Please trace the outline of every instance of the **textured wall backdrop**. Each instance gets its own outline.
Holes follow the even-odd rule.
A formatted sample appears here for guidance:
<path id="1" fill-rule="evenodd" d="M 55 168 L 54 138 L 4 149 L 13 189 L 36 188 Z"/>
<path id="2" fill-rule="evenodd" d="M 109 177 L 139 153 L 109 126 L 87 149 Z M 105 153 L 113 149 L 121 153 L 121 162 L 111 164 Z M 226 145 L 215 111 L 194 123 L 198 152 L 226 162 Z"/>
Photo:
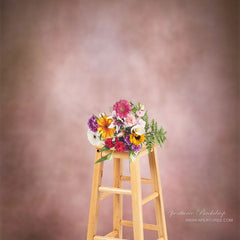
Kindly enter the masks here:
<path id="1" fill-rule="evenodd" d="M 94 148 L 88 143 L 86 135 L 87 127 L 86 123 L 91 113 L 99 113 L 106 110 L 119 99 L 127 99 L 144 103 L 151 116 L 157 119 L 168 131 L 168 141 L 162 150 L 158 149 L 159 160 L 169 240 L 201 240 L 205 239 L 218 240 L 237 240 L 238 207 L 237 194 L 238 190 L 237 147 L 237 103 L 238 99 L 237 64 L 237 1 L 227 0 L 164 1 L 160 0 L 121 0 L 80 1 L 76 0 L 43 1 L 31 0 L 5 0 L 2 5 L 3 28 L 2 33 L 2 69 L 1 100 L 3 104 L 1 115 L 1 146 L 2 151 L 1 170 L 1 240 L 86 240 L 94 155 Z M 191 211 L 196 219 L 203 217 L 198 211 L 225 211 L 224 218 L 234 220 L 227 223 L 207 222 L 187 222 L 187 217 L 183 215 L 170 216 L 171 211 L 177 213 Z M 111 198 L 102 201 L 98 233 L 103 234 L 111 231 L 111 219 L 112 211 Z M 144 222 L 154 222 L 154 207 L 149 203 L 144 210 Z M 104 178 L 104 185 L 112 185 L 111 163 L 107 162 Z M 130 198 L 124 200 L 124 217 L 131 218 Z M 145 231 L 146 240 L 157 239 L 156 232 Z M 148 177 L 147 161 L 142 159 L 142 174 Z M 133 239 L 131 229 L 124 228 L 125 239 Z M 143 191 L 146 195 L 150 190 L 144 185 Z M 128 172 L 127 162 L 124 171 Z M 220 218 L 214 215 L 210 219 Z"/>

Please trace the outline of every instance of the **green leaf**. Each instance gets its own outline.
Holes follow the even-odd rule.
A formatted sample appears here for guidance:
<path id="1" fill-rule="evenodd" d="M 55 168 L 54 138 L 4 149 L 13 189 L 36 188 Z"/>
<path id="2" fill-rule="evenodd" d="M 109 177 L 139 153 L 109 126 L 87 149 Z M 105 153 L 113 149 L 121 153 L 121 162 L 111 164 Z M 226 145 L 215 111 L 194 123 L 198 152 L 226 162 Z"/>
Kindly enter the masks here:
<path id="1" fill-rule="evenodd" d="M 149 124 L 150 123 L 146 122 L 145 129 L 146 133 L 149 129 Z"/>
<path id="2" fill-rule="evenodd" d="M 150 126 L 152 131 L 154 131 L 154 120 L 152 119 Z"/>
<path id="3" fill-rule="evenodd" d="M 100 152 L 105 151 L 110 149 L 110 147 L 109 149 L 106 145 L 102 147 L 99 151 Z"/>
<path id="4" fill-rule="evenodd" d="M 142 118 L 145 122 L 148 122 L 148 119 L 147 110 Z"/>
<path id="5" fill-rule="evenodd" d="M 158 145 L 161 146 L 161 141 L 159 136 L 155 136 L 155 140 Z"/>
<path id="6" fill-rule="evenodd" d="M 138 100 L 137 105 L 138 110 L 140 110 L 140 102 Z"/>
<path id="7" fill-rule="evenodd" d="M 131 110 L 135 115 L 138 110 L 138 108 L 134 105 Z"/>
<path id="8" fill-rule="evenodd" d="M 149 128 L 148 117 L 147 112 L 147 110 L 142 118 L 146 123 L 145 126 L 145 132 L 147 132 Z"/>
<path id="9" fill-rule="evenodd" d="M 98 116 L 92 113 L 92 115 L 96 117 L 96 120 L 100 119 L 97 117 Z"/>
<path id="10" fill-rule="evenodd" d="M 132 164 L 135 160 L 138 154 L 133 151 L 129 151 L 129 159 Z"/>
<path id="11" fill-rule="evenodd" d="M 149 155 L 151 153 L 152 149 L 154 143 L 152 142 L 148 142 L 147 144 L 147 148 Z"/>
<path id="12" fill-rule="evenodd" d="M 95 162 L 95 164 L 106 160 L 110 160 L 112 157 L 113 152 L 110 153 L 99 159 Z"/>
<path id="13" fill-rule="evenodd" d="M 166 136 L 162 136 L 162 142 L 163 144 L 166 140 L 167 139 Z"/>
<path id="14" fill-rule="evenodd" d="M 132 108 L 134 105 L 130 100 L 130 102 L 129 102 Z"/>

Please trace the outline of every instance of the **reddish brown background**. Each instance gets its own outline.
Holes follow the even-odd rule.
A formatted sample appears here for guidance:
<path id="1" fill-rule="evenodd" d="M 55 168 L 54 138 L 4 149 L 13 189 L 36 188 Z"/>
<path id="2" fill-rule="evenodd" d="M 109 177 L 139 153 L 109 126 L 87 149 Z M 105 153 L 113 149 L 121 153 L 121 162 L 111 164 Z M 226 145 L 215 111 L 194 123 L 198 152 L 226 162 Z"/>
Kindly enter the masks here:
<path id="1" fill-rule="evenodd" d="M 94 148 L 88 143 L 86 135 L 87 127 L 86 123 L 91 114 L 105 111 L 119 99 L 127 99 L 144 103 L 150 114 L 168 130 L 168 141 L 162 150 L 158 150 L 169 240 L 201 240 L 205 239 L 218 240 L 237 240 L 238 209 L 237 118 L 238 99 L 237 60 L 238 1 L 222 0 L 180 1 L 134 0 L 64 1 L 7 0 L 2 2 L 2 71 L 1 100 L 2 104 L 1 121 L 2 132 L 1 141 L 2 150 L 1 169 L 1 240 L 86 240 L 94 154 Z M 233 219 L 233 223 L 187 223 L 184 216 L 169 217 L 169 210 L 195 211 L 200 209 L 213 210 L 224 210 L 227 217 Z M 112 199 L 107 199 L 102 202 L 100 215 L 99 234 L 111 232 Z M 144 210 L 144 222 L 154 222 L 154 207 L 149 203 Z M 111 185 L 111 173 L 112 163 L 108 162 L 105 169 L 104 184 Z M 130 219 L 131 215 L 130 199 L 124 199 L 124 217 Z M 146 230 L 145 235 L 147 240 L 156 239 L 156 233 Z M 143 175 L 148 176 L 147 162 L 143 158 L 142 165 Z M 125 238 L 132 239 L 132 229 L 124 228 Z M 151 191 L 144 187 L 144 195 Z M 128 172 L 127 161 L 124 171 Z"/>

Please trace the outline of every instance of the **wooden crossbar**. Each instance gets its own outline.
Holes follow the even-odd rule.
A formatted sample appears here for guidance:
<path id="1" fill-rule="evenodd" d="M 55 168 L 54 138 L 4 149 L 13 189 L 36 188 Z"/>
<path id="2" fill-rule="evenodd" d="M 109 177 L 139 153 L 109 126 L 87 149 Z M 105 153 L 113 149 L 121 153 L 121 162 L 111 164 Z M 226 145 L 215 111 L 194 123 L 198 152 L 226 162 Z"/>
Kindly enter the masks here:
<path id="1" fill-rule="evenodd" d="M 148 184 L 152 184 L 152 179 L 145 178 L 141 178 L 141 183 Z M 126 181 L 130 182 L 131 180 L 132 179 L 128 176 L 122 176 L 120 177 L 121 181 Z"/>
<path id="2" fill-rule="evenodd" d="M 94 236 L 94 240 L 126 240 L 128 239 L 116 238 L 102 236 Z"/>
<path id="3" fill-rule="evenodd" d="M 117 231 L 113 231 L 104 236 L 105 237 L 116 237 L 118 233 Z"/>
<path id="4" fill-rule="evenodd" d="M 143 199 L 142 200 L 142 205 L 143 205 L 152 200 L 159 196 L 159 193 L 157 192 L 155 192 L 151 194 Z"/>
<path id="5" fill-rule="evenodd" d="M 100 196 L 100 200 L 102 200 L 111 195 L 112 195 L 112 193 L 106 192 L 102 193 Z"/>
<path id="6" fill-rule="evenodd" d="M 115 188 L 105 187 L 99 187 L 99 191 L 101 192 L 105 192 L 115 194 L 122 194 L 131 195 L 132 193 L 132 191 L 128 189 Z"/>
<path id="7" fill-rule="evenodd" d="M 156 225 L 151 224 L 147 224 L 143 223 L 143 228 L 150 230 L 153 230 L 158 231 L 159 229 L 160 228 Z M 133 227 L 133 223 L 132 221 L 122 220 L 120 224 L 124 226 Z"/>

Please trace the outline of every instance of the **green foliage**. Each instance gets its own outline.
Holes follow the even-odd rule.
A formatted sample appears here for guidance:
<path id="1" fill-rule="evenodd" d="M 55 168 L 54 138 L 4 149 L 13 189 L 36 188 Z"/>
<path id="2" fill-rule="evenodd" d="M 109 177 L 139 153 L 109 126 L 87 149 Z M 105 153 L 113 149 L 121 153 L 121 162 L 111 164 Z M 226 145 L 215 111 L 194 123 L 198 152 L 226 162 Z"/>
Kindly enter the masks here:
<path id="1" fill-rule="evenodd" d="M 140 103 L 139 103 L 136 105 L 134 105 L 131 101 L 130 104 L 132 109 L 131 110 L 136 116 L 136 112 L 140 109 L 139 108 Z"/>
<path id="2" fill-rule="evenodd" d="M 97 120 L 99 119 L 97 115 L 93 114 L 92 115 L 96 117 L 96 121 Z"/>
<path id="3" fill-rule="evenodd" d="M 150 124 L 151 131 L 148 126 L 147 130 L 145 125 L 146 134 L 145 132 L 146 140 L 146 146 L 148 150 L 149 153 L 151 153 L 152 148 L 154 144 L 155 143 L 156 143 L 161 147 L 163 146 L 161 145 L 165 142 L 166 138 L 165 134 L 168 132 L 164 131 L 163 127 L 161 125 L 160 129 L 158 129 L 157 122 L 153 120 L 152 120 Z"/>
<path id="4" fill-rule="evenodd" d="M 145 132 L 147 132 L 149 128 L 148 117 L 147 112 L 147 110 L 142 118 L 146 123 L 145 126 Z"/>
<path id="5" fill-rule="evenodd" d="M 134 162 L 136 158 L 139 153 L 135 153 L 134 151 L 129 151 L 129 159 L 131 163 Z"/>
<path id="6" fill-rule="evenodd" d="M 111 149 L 109 148 L 105 145 L 98 151 L 100 152 L 105 151 Z"/>
<path id="7" fill-rule="evenodd" d="M 113 152 L 110 153 L 99 159 L 95 162 L 95 164 L 106 160 L 110 160 L 112 157 Z"/>
<path id="8" fill-rule="evenodd" d="M 148 115 L 147 110 L 142 118 L 146 123 L 145 126 L 145 136 L 146 138 L 145 143 L 149 153 L 151 153 L 154 143 L 157 143 L 161 148 L 162 146 L 162 145 L 166 140 L 166 136 L 164 135 L 168 132 L 164 131 L 164 130 L 162 126 L 158 129 L 158 125 L 156 121 L 154 119 L 149 123 Z M 139 101 L 136 105 L 131 102 L 130 103 L 132 110 L 131 110 L 136 116 L 136 113 L 139 109 L 140 111 L 140 105 Z M 130 161 L 134 161 L 136 157 L 136 153 L 130 151 L 129 154 Z"/>

